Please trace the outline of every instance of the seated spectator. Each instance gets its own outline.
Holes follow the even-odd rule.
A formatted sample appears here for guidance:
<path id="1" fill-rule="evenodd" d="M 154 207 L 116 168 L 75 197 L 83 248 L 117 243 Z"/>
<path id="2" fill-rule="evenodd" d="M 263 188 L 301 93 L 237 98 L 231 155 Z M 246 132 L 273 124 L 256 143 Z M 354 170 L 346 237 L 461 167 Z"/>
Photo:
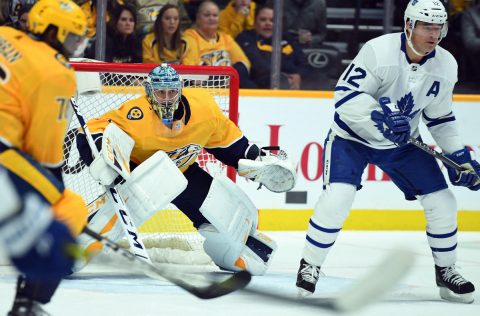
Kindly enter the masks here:
<path id="1" fill-rule="evenodd" d="M 142 45 L 141 40 L 135 35 L 136 14 L 135 9 L 129 5 L 118 5 L 113 8 L 112 12 L 110 12 L 110 19 L 107 26 L 107 31 L 105 55 L 105 61 L 109 62 L 126 63 L 142 63 Z M 95 44 L 93 44 L 86 53 L 85 57 L 94 59 Z"/>
<path id="2" fill-rule="evenodd" d="M 284 0 L 284 21 L 283 29 L 296 36 L 298 43 L 303 46 L 318 47 L 325 39 L 327 31 L 326 26 L 327 22 L 326 9 L 326 0 Z"/>
<path id="3" fill-rule="evenodd" d="M 478 61 L 478 57 L 480 56 L 480 3 L 478 3 L 466 11 L 464 11 L 461 22 L 461 32 L 462 36 L 463 44 L 465 48 L 465 52 L 467 59 L 467 64 L 470 77 L 478 82 L 480 79 L 480 65 Z"/>
<path id="4" fill-rule="evenodd" d="M 234 38 L 244 30 L 249 30 L 253 29 L 256 4 L 250 0 L 232 0 L 227 6 L 227 7 L 220 12 L 219 23 L 219 29 L 224 32 L 230 35 Z"/>
<path id="5" fill-rule="evenodd" d="M 87 24 L 88 22 L 87 31 L 87 36 L 91 39 L 95 37 L 96 33 L 96 0 L 74 0 L 82 9 L 84 12 L 87 18 Z"/>
<path id="6" fill-rule="evenodd" d="M 30 11 L 30 9 L 37 0 L 7 0 L 1 1 L 0 6 L 0 19 L 1 25 L 9 26 L 14 27 L 18 29 L 22 29 L 19 23 L 20 12 L 25 13 L 25 10 Z"/>
<path id="7" fill-rule="evenodd" d="M 144 37 L 147 34 L 153 32 L 154 23 L 160 10 L 167 4 L 171 4 L 175 5 L 179 8 L 180 16 L 180 29 L 184 30 L 190 27 L 192 23 L 190 18 L 183 4 L 183 1 L 177 0 L 128 0 L 135 2 L 137 11 L 137 22 L 136 29 L 137 33 L 140 37 Z"/>
<path id="8" fill-rule="evenodd" d="M 155 63 L 159 64 L 164 62 L 179 64 L 185 48 L 181 41 L 181 34 L 179 26 L 179 9 L 176 5 L 166 4 L 159 12 L 153 27 L 154 32 L 148 34 L 143 41 L 142 47 L 143 63 Z"/>
<path id="9" fill-rule="evenodd" d="M 26 4 L 21 7 L 18 11 L 18 18 L 16 22 L 12 23 L 10 24 L 12 25 L 6 24 L 13 27 L 14 27 L 19 30 L 26 32 L 27 32 L 28 15 L 30 10 L 33 6 L 30 4 Z"/>
<path id="10" fill-rule="evenodd" d="M 271 59 L 272 53 L 273 20 L 274 16 L 274 11 L 271 6 L 267 5 L 257 9 L 255 16 L 254 30 L 245 31 L 238 35 L 237 41 L 251 62 L 250 79 L 255 82 L 257 87 L 266 89 L 270 88 Z M 305 58 L 301 49 L 292 37 L 287 34 L 283 34 L 281 44 L 281 72 L 285 75 L 286 81 L 281 83 L 281 88 L 300 89 L 302 68 Z"/>
<path id="11" fill-rule="evenodd" d="M 240 83 L 248 88 L 248 73 L 250 66 L 250 62 L 242 50 L 231 36 L 223 32 L 218 30 L 219 20 L 219 9 L 216 3 L 207 0 L 200 4 L 196 17 L 196 22 L 194 26 L 184 32 L 183 36 L 186 46 L 186 50 L 181 64 L 191 65 L 228 66 L 233 66 L 240 75 Z"/>

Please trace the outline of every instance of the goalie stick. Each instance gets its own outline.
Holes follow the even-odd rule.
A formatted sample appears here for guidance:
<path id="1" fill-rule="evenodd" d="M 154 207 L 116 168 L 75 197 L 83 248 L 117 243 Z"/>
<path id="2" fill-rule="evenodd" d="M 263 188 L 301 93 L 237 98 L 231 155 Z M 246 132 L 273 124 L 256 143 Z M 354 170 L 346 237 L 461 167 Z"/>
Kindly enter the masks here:
<path id="1" fill-rule="evenodd" d="M 130 262 L 142 268 L 142 272 L 151 277 L 156 278 L 160 277 L 167 280 L 199 298 L 204 299 L 210 299 L 222 296 L 243 288 L 251 281 L 251 274 L 246 271 L 237 272 L 222 281 L 210 280 L 202 280 L 207 285 L 195 285 L 187 281 L 195 278 L 198 274 L 186 273 L 177 268 L 167 267 L 157 267 L 137 257 L 132 253 L 127 250 L 120 247 L 120 245 L 97 233 L 85 226 L 83 233 L 101 242 L 110 249 L 126 258 Z"/>
<path id="2" fill-rule="evenodd" d="M 134 255 L 151 264 L 151 261 L 144 245 L 133 222 L 123 199 L 118 192 L 114 185 L 105 186 L 107 196 L 110 198 L 114 207 L 119 220 L 124 230 L 127 239 Z M 79 110 L 76 100 L 73 97 L 69 100 L 82 129 L 84 132 L 88 143 L 94 157 L 96 158 L 100 153 L 97 148 L 90 132 L 88 129 L 86 122 Z"/>
<path id="3" fill-rule="evenodd" d="M 379 264 L 372 269 L 350 287 L 337 293 L 335 297 L 329 298 L 304 298 L 302 299 L 287 295 L 250 287 L 243 289 L 244 292 L 257 295 L 267 300 L 276 301 L 279 303 L 295 304 L 301 306 L 308 306 L 338 312 L 348 312 L 357 310 L 373 302 L 378 299 L 397 283 L 410 269 L 413 265 L 414 261 L 414 256 L 413 252 L 402 249 L 398 249 L 393 251 Z"/>

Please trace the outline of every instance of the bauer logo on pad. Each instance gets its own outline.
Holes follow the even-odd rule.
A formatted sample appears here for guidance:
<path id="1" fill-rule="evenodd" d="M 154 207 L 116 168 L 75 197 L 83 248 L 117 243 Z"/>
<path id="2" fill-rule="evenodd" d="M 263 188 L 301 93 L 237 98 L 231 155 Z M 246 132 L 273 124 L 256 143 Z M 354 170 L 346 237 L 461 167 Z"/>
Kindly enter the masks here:
<path id="1" fill-rule="evenodd" d="M 144 115 L 143 114 L 142 110 L 138 107 L 134 107 L 130 109 L 127 115 L 127 119 L 132 120 L 138 120 L 142 119 Z"/>

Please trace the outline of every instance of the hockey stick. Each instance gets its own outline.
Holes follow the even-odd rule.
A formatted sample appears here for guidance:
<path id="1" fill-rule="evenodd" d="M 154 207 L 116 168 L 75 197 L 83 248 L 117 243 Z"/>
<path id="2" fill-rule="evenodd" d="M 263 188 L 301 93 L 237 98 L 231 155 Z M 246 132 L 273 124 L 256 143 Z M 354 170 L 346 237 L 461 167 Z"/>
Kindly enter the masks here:
<path id="1" fill-rule="evenodd" d="M 125 233 L 130 246 L 134 255 L 151 264 L 151 261 L 144 245 L 133 222 L 125 204 L 125 203 L 120 195 L 114 185 L 105 186 L 107 197 L 111 200 Z M 79 110 L 76 100 L 72 97 L 70 100 L 71 105 L 76 115 L 81 127 L 85 134 L 88 143 L 94 157 L 98 157 L 100 153 L 97 148 L 85 120 Z"/>
<path id="2" fill-rule="evenodd" d="M 412 137 L 407 142 L 417 147 L 427 153 L 433 156 L 449 166 L 461 172 L 462 171 L 466 171 L 466 169 L 465 168 L 454 161 L 447 157 L 443 154 L 431 148 L 426 144 L 419 140 Z"/>
<path id="3" fill-rule="evenodd" d="M 379 264 L 350 287 L 338 293 L 335 297 L 329 298 L 304 298 L 302 299 L 282 294 L 250 287 L 243 289 L 244 292 L 254 294 L 268 300 L 277 301 L 280 303 L 296 304 L 302 306 L 309 306 L 339 312 L 347 312 L 359 309 L 373 302 L 378 299 L 397 283 L 409 270 L 413 266 L 414 260 L 414 255 L 411 251 L 403 250 L 396 250 L 391 253 Z"/>
<path id="4" fill-rule="evenodd" d="M 195 274 L 182 272 L 181 270 L 170 267 L 161 267 L 154 266 L 141 259 L 137 258 L 134 254 L 120 247 L 120 245 L 86 227 L 82 232 L 101 242 L 110 249 L 126 258 L 133 265 L 137 265 L 142 268 L 142 272 L 146 272 L 147 275 L 156 278 L 160 277 L 167 280 L 199 298 L 204 299 L 210 299 L 222 296 L 243 288 L 250 282 L 251 276 L 249 272 L 245 271 L 234 273 L 229 277 L 223 281 L 207 280 L 202 280 L 208 284 L 204 286 L 195 285 L 186 281 L 198 276 Z"/>

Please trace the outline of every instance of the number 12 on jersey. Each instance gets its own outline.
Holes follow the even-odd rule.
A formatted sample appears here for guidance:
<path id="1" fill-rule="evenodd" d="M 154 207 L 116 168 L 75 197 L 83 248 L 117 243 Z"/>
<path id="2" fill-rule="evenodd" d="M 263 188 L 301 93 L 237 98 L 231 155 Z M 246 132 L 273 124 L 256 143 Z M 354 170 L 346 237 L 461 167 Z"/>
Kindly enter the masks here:
<path id="1" fill-rule="evenodd" d="M 357 88 L 360 86 L 356 81 L 362 79 L 366 77 L 367 73 L 363 68 L 359 67 L 355 68 L 355 64 L 353 62 L 348 69 L 346 73 L 342 79 L 353 86 Z M 353 74 L 352 72 L 353 69 Z"/>

